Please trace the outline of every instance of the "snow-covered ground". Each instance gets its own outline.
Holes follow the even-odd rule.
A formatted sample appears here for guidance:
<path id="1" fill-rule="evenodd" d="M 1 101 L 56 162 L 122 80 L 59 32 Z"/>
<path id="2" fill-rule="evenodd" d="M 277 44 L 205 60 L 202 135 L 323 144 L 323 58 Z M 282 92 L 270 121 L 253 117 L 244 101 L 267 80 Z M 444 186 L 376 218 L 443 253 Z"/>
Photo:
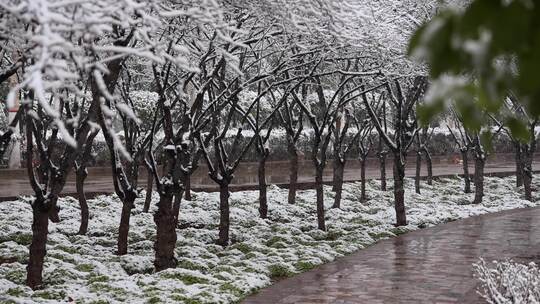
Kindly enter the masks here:
<path id="1" fill-rule="evenodd" d="M 16 258 L 18 262 L 0 264 L 0 301 L 39 302 L 113 303 L 117 302 L 136 303 L 228 303 L 235 302 L 278 278 L 305 271 L 370 245 L 383 238 L 457 219 L 501 210 L 539 205 L 521 199 L 522 193 L 516 192 L 513 178 L 486 178 L 486 196 L 482 205 L 470 205 L 474 194 L 462 195 L 463 180 L 456 178 L 449 178 L 434 182 L 432 186 L 422 184 L 422 195 L 415 194 L 412 180 L 406 180 L 406 200 L 409 225 L 397 229 L 393 225 L 395 218 L 391 191 L 380 192 L 377 181 L 368 181 L 367 192 L 370 199 L 367 203 L 360 203 L 360 183 L 344 184 L 342 209 L 330 209 L 333 199 L 331 188 L 325 187 L 326 213 L 328 232 L 316 230 L 315 194 L 313 190 L 299 191 L 297 205 L 287 205 L 287 190 L 271 186 L 269 190 L 269 220 L 258 219 L 258 192 L 250 191 L 231 193 L 231 236 L 233 244 L 225 249 L 212 243 L 217 237 L 219 193 L 195 193 L 193 201 L 183 201 L 176 250 L 179 267 L 153 274 L 153 240 L 155 236 L 155 227 L 151 213 L 141 213 L 143 198 L 139 199 L 132 217 L 129 238 L 129 254 L 121 257 L 114 255 L 121 204 L 115 196 L 102 196 L 89 201 L 91 215 L 88 236 L 76 235 L 79 219 L 78 202 L 71 197 L 59 200 L 62 221 L 58 224 L 51 224 L 44 275 L 45 289 L 33 292 L 24 285 L 28 245 L 30 241 L 31 209 L 27 201 L 22 200 L 0 203 L 0 258 L 4 260 Z M 153 206 L 158 198 L 155 194 Z"/>

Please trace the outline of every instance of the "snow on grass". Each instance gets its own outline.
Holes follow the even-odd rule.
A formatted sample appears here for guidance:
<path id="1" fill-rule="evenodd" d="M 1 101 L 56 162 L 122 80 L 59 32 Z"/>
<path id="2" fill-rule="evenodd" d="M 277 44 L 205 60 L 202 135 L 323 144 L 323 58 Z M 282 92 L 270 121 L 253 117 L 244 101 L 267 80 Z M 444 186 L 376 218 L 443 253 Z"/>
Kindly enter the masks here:
<path id="1" fill-rule="evenodd" d="M 137 207 L 133 212 L 129 237 L 129 254 L 121 257 L 114 255 L 121 204 L 115 196 L 101 196 L 89 201 L 91 217 L 87 236 L 76 235 L 79 224 L 79 210 L 77 200 L 68 197 L 59 200 L 62 221 L 58 224 L 51 224 L 44 275 L 45 289 L 33 292 L 25 286 L 25 264 L 28 259 L 28 246 L 31 240 L 31 208 L 26 200 L 0 203 L 0 260 L 8 262 L 0 265 L 0 301 L 14 301 L 26 303 L 42 302 L 113 303 L 121 302 L 134 303 L 233 303 L 280 278 L 302 272 L 370 245 L 379 240 L 413 230 L 484 213 L 539 205 L 520 199 L 524 195 L 516 191 L 513 178 L 486 178 L 486 195 L 483 205 L 471 205 L 473 194 L 462 194 L 463 181 L 458 178 L 448 178 L 433 182 L 432 186 L 423 184 L 421 196 L 414 193 L 412 180 L 406 180 L 406 200 L 409 225 L 397 228 L 393 226 L 395 216 L 391 191 L 380 192 L 377 181 L 368 182 L 367 190 L 370 200 L 363 204 L 360 200 L 360 183 L 344 184 L 342 209 L 330 209 L 334 195 L 330 187 L 325 187 L 327 232 L 316 229 L 315 194 L 313 190 L 299 191 L 296 205 L 287 204 L 287 190 L 271 186 L 269 190 L 269 218 L 265 220 L 258 218 L 258 191 L 252 191 L 231 193 L 231 233 L 232 245 L 225 249 L 213 243 L 217 238 L 219 193 L 195 193 L 192 201 L 182 201 L 176 253 L 179 263 L 179 267 L 157 273 L 153 273 L 153 245 L 155 230 L 152 213 L 141 213 L 143 198 L 136 200 Z M 154 194 L 153 209 L 159 197 Z"/>
<path id="2" fill-rule="evenodd" d="M 510 260 L 500 261 L 493 261 L 493 266 L 489 266 L 482 258 L 477 263 L 473 264 L 476 277 L 480 280 L 481 284 L 479 290 L 480 295 L 486 299 L 488 303 L 497 304 L 510 304 L 514 303 L 527 304 L 535 304 L 540 303 L 540 268 L 534 263 L 524 264 L 516 263 Z"/>

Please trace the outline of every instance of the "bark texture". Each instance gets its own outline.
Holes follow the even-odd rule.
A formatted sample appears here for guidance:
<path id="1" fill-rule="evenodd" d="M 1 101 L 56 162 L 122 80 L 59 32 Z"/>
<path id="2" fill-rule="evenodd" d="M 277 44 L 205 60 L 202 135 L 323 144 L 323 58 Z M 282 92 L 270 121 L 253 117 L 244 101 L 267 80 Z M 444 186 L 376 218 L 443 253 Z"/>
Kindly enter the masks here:
<path id="1" fill-rule="evenodd" d="M 147 178 L 146 193 L 145 200 L 143 208 L 143 213 L 148 213 L 149 211 L 152 198 L 153 184 L 153 174 L 150 168 L 147 168 Z"/>
<path id="2" fill-rule="evenodd" d="M 464 188 L 464 192 L 467 193 L 471 193 L 471 183 L 469 170 L 468 157 L 468 151 L 466 150 L 461 150 L 462 161 L 464 178 L 464 184 L 465 182 Z"/>
<path id="3" fill-rule="evenodd" d="M 366 179 L 365 174 L 366 164 L 366 160 L 367 159 L 363 158 L 361 159 L 360 160 L 360 166 L 361 186 L 361 202 L 365 202 L 367 201 L 366 192 Z"/>
<path id="4" fill-rule="evenodd" d="M 26 282 L 28 286 L 34 290 L 40 288 L 42 285 L 42 273 L 44 260 L 46 253 L 46 244 L 48 236 L 48 231 L 49 211 L 44 206 L 44 202 L 40 202 L 36 200 L 33 207 L 32 238 L 32 242 L 29 249 L 29 261 L 27 267 L 27 277 Z"/>
<path id="5" fill-rule="evenodd" d="M 176 224 L 177 220 L 174 211 L 172 190 L 167 194 L 161 195 L 157 206 L 157 210 L 153 217 L 157 227 L 157 231 L 156 240 L 154 244 L 155 256 L 154 265 L 157 272 L 168 268 L 175 268 L 178 262 L 174 256 L 174 250 L 177 237 L 176 234 Z"/>
<path id="6" fill-rule="evenodd" d="M 78 234 L 80 235 L 84 235 L 87 233 L 89 217 L 89 210 L 84 190 L 84 182 L 87 176 L 87 169 L 81 167 L 76 170 L 76 187 L 81 214 L 81 220 L 79 229 Z"/>
<path id="7" fill-rule="evenodd" d="M 259 157 L 258 171 L 259 193 L 259 216 L 264 219 L 267 218 L 268 211 L 267 196 L 266 169 L 265 171 L 266 161 L 266 156 Z"/>
<path id="8" fill-rule="evenodd" d="M 422 158 L 420 152 L 417 152 L 416 155 L 416 162 L 415 181 L 415 192 L 418 194 L 420 194 L 420 183 L 421 165 Z"/>
<path id="9" fill-rule="evenodd" d="M 191 174 L 186 174 L 184 181 L 184 185 L 185 197 L 186 200 L 190 201 L 192 200 L 191 189 Z"/>
<path id="10" fill-rule="evenodd" d="M 404 197 L 404 183 L 405 169 L 405 165 L 400 155 L 396 153 L 394 156 L 394 168 L 393 172 L 394 176 L 394 196 L 395 202 L 396 222 L 396 226 L 402 226 L 407 225 Z"/>
<path id="11" fill-rule="evenodd" d="M 121 215 L 118 238 L 117 243 L 117 255 L 123 255 L 127 254 L 128 244 L 128 237 L 130 225 L 131 210 L 134 208 L 135 195 L 131 195 L 125 198 L 122 205 Z"/>
<path id="12" fill-rule="evenodd" d="M 475 191 L 475 197 L 473 202 L 474 204 L 478 204 L 482 203 L 482 201 L 484 194 L 484 175 L 485 159 L 476 157 L 478 158 L 475 158 L 475 173 L 474 177 Z"/>
<path id="13" fill-rule="evenodd" d="M 299 160 L 297 148 L 293 144 L 289 144 L 288 148 L 290 160 L 289 182 L 288 201 L 289 204 L 294 204 L 296 199 L 297 186 L 298 176 L 298 162 Z"/>
<path id="14" fill-rule="evenodd" d="M 335 161 L 334 176 L 333 184 L 335 193 L 334 202 L 332 208 L 340 208 L 341 198 L 342 197 L 343 179 L 345 163 L 338 160 Z"/>
<path id="15" fill-rule="evenodd" d="M 523 185 L 524 179 L 524 171 L 523 169 L 524 161 L 522 158 L 522 153 L 521 144 L 520 142 L 516 142 L 515 144 L 514 142 L 515 152 L 516 172 L 516 187 L 520 187 Z"/>
<path id="16" fill-rule="evenodd" d="M 317 217 L 318 229 L 325 231 L 326 230 L 325 221 L 324 199 L 323 186 L 323 170 L 320 166 L 316 168 L 315 186 L 316 190 L 316 197 Z"/>
<path id="17" fill-rule="evenodd" d="M 423 152 L 425 152 L 426 160 L 427 178 L 427 183 L 428 185 L 432 185 L 433 181 L 433 166 L 432 159 L 431 155 L 427 149 Z"/>
<path id="18" fill-rule="evenodd" d="M 230 217 L 229 204 L 229 185 L 227 181 L 222 181 L 220 185 L 220 213 L 219 232 L 219 236 L 217 244 L 223 246 L 227 246 L 229 243 L 229 230 L 230 222 L 229 215 Z"/>
<path id="19" fill-rule="evenodd" d="M 386 153 L 382 152 L 384 153 L 378 153 L 378 156 L 380 164 L 380 174 L 381 190 L 383 191 L 387 191 L 386 172 Z"/>

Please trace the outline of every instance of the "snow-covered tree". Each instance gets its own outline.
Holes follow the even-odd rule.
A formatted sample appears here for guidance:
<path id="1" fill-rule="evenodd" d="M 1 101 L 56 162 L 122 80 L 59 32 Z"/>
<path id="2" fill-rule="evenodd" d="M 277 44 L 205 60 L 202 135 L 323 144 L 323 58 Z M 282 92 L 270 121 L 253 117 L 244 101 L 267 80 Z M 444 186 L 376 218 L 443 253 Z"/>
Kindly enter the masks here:
<path id="1" fill-rule="evenodd" d="M 387 90 L 388 104 L 392 107 L 391 114 L 392 116 L 390 128 L 385 131 L 377 114 L 365 94 L 363 96 L 364 104 L 373 122 L 376 129 L 385 142 L 389 150 L 392 152 L 394 160 L 394 200 L 396 215 L 396 224 L 399 226 L 407 224 L 404 196 L 404 188 L 405 166 L 407 153 L 416 136 L 418 128 L 415 111 L 415 105 L 422 97 L 427 84 L 426 77 L 418 76 L 411 80 L 402 82 L 407 84 L 408 90 L 404 93 L 400 80 L 396 79 L 387 79 L 383 86 Z"/>

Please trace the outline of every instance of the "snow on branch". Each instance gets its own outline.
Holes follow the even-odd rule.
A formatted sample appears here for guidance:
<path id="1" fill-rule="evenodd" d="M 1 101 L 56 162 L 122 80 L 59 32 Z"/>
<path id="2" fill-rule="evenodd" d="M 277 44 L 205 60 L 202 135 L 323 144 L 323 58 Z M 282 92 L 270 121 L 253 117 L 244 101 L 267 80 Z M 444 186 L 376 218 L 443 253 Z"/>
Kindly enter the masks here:
<path id="1" fill-rule="evenodd" d="M 540 270 L 537 265 L 533 262 L 526 264 L 515 263 L 511 260 L 499 261 L 493 261 L 493 266 L 488 265 L 481 257 L 478 262 L 473 265 L 474 272 L 481 284 L 477 292 L 491 304 L 511 304 L 509 303 L 531 304 L 540 302 Z"/>

